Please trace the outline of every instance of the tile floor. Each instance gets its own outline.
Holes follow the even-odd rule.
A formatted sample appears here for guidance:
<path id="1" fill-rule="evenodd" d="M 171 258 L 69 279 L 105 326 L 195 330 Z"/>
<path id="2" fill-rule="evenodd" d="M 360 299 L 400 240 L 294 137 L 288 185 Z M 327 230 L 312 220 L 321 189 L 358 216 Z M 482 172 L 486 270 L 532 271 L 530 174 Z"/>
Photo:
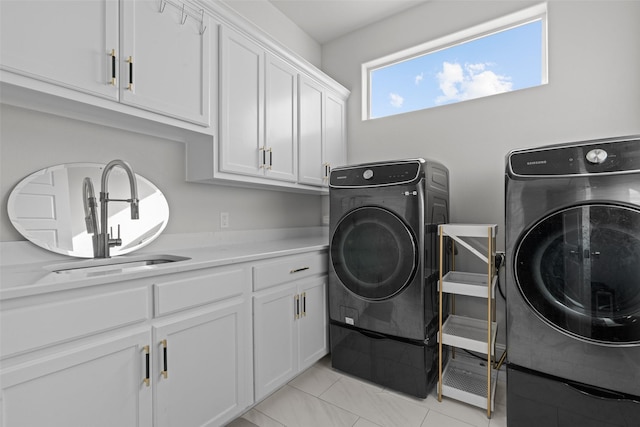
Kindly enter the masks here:
<path id="1" fill-rule="evenodd" d="M 504 371 L 500 372 L 496 397 L 495 408 L 491 419 L 486 418 L 486 410 L 446 398 L 438 402 L 435 390 L 425 400 L 416 398 L 389 390 L 377 385 L 342 373 L 331 368 L 329 355 L 327 356 L 237 419 L 230 423 L 227 427 L 412 427 L 506 427 L 506 384 Z"/>

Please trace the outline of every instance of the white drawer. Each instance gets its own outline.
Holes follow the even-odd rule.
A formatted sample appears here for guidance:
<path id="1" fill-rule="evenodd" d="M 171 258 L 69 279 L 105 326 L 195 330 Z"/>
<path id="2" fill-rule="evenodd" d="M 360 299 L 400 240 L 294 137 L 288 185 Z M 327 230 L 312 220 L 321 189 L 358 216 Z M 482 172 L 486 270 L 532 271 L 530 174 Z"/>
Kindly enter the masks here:
<path id="1" fill-rule="evenodd" d="M 159 278 L 154 285 L 154 308 L 156 317 L 197 306 L 206 304 L 242 295 L 244 291 L 249 289 L 248 284 L 250 278 L 247 267 L 234 266 L 203 270 L 182 274 L 166 276 Z"/>
<path id="2" fill-rule="evenodd" d="M 279 258 L 275 260 L 262 262 L 253 266 L 253 290 L 256 291 L 287 282 L 315 275 L 325 274 L 328 270 L 328 257 L 326 253 L 321 253 L 317 252 L 308 254 L 291 256 Z"/>
<path id="3" fill-rule="evenodd" d="M 147 286 L 105 293 L 89 296 L 33 305 L 31 306 L 2 310 L 0 317 L 1 342 L 0 349 L 3 358 L 50 345 L 56 344 L 143 321 L 149 319 L 149 303 Z"/>

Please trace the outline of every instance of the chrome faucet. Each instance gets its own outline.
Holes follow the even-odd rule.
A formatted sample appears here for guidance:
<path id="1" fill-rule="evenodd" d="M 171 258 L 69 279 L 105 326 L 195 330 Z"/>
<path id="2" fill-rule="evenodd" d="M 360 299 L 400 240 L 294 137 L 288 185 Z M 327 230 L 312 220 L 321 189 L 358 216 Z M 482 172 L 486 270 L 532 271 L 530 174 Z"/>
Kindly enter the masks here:
<path id="1" fill-rule="evenodd" d="M 132 168 L 127 162 L 120 160 L 113 160 L 106 165 L 102 173 L 100 198 L 101 210 L 101 228 L 100 232 L 96 237 L 94 233 L 94 256 L 100 258 L 110 258 L 110 247 L 115 246 L 119 246 L 123 243 L 120 237 L 120 227 L 118 224 L 118 237 L 114 239 L 112 230 L 108 231 L 108 203 L 113 201 L 126 202 L 130 204 L 131 208 L 131 219 L 135 220 L 139 219 L 139 204 L 136 178 Z M 130 187 L 130 199 L 109 199 L 108 186 L 108 180 L 111 172 L 116 165 L 123 168 L 128 176 Z M 87 187 L 86 179 L 83 187 Z M 87 203 L 91 204 L 89 196 Z M 97 230 L 97 221 L 95 223 L 96 228 Z"/>

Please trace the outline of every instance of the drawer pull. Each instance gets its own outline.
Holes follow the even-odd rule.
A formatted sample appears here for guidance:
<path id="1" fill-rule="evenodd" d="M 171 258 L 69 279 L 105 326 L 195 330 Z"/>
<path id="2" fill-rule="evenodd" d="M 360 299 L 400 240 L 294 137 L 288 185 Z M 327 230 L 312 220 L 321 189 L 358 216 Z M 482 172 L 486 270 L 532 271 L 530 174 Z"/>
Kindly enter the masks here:
<path id="1" fill-rule="evenodd" d="M 143 381 L 146 386 L 149 387 L 150 385 L 150 350 L 148 345 L 147 345 L 143 347 L 143 350 L 145 354 L 145 377 Z"/>
<path id="2" fill-rule="evenodd" d="M 290 270 L 290 274 L 292 274 L 304 271 L 310 269 L 310 267 L 306 266 L 308 267 L 297 268 L 299 269 L 294 269 Z"/>
<path id="3" fill-rule="evenodd" d="M 168 368 L 167 347 L 167 340 L 165 339 L 161 341 L 163 348 L 163 371 L 162 369 L 161 374 L 166 380 L 168 377 Z"/>

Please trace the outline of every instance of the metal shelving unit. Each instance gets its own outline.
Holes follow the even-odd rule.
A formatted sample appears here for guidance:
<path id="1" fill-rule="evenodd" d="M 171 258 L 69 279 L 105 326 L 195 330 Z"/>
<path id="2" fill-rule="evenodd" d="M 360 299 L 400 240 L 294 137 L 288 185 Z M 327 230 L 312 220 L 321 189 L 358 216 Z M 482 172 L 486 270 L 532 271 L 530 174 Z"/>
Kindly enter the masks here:
<path id="1" fill-rule="evenodd" d="M 495 264 L 497 224 L 444 224 L 439 226 L 440 249 L 439 316 L 438 350 L 439 356 L 438 400 L 442 401 L 443 395 L 486 409 L 488 419 L 493 412 L 498 370 L 494 368 L 497 325 L 495 321 L 495 290 L 497 279 L 497 273 Z M 487 299 L 487 319 L 476 319 L 451 313 L 445 320 L 443 312 L 443 297 L 444 293 L 451 294 L 454 301 L 456 294 Z M 445 254 L 444 249 L 445 236 L 451 239 L 452 258 L 455 262 L 455 251 L 456 245 L 464 248 L 487 264 L 487 274 L 455 271 L 455 263 L 451 270 L 443 275 Z M 454 349 L 458 348 L 486 355 L 486 366 L 480 366 L 455 357 L 455 351 L 444 367 L 443 348 L 446 344 Z M 478 243 L 486 239 L 486 247 L 482 243 L 474 245 L 466 239 L 478 239 Z"/>

